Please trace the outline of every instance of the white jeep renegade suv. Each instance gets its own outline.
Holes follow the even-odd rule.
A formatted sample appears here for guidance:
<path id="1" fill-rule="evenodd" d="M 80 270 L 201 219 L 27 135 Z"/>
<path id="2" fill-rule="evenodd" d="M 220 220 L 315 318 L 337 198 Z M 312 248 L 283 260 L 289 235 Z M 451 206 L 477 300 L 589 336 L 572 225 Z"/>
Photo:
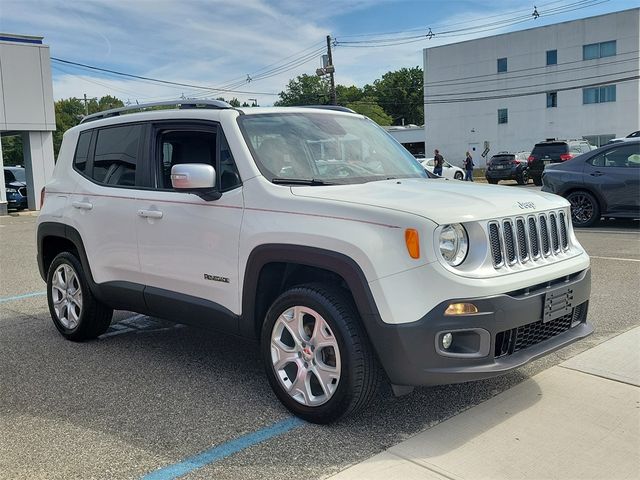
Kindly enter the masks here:
<path id="1" fill-rule="evenodd" d="M 47 284 L 48 302 L 53 322 L 62 335 L 75 342 L 99 337 L 110 326 L 113 308 L 127 310 L 258 339 L 269 382 L 278 398 L 294 413 L 312 422 L 325 423 L 363 407 L 372 397 L 380 378 L 388 379 L 397 395 L 409 392 L 413 386 L 462 382 L 499 375 L 590 334 L 593 327 L 586 320 L 590 286 L 589 258 L 574 236 L 568 202 L 557 196 L 528 190 L 428 179 L 422 166 L 383 130 L 364 117 L 342 108 L 234 108 L 222 102 L 182 102 L 179 109 L 118 109 L 86 117 L 80 125 L 66 132 L 52 179 L 46 186 L 37 232 L 39 269 Z"/>

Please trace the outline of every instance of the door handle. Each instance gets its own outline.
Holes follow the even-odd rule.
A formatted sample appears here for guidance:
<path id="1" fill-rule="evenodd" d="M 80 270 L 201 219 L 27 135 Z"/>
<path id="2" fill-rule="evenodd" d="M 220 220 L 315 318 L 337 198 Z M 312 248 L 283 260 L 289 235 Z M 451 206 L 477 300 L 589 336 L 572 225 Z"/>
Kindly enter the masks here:
<path id="1" fill-rule="evenodd" d="M 595 171 L 590 174 L 592 176 L 600 176 L 604 175 L 604 173 L 599 171 Z"/>
<path id="2" fill-rule="evenodd" d="M 138 210 L 138 214 L 140 217 L 147 218 L 159 219 L 163 217 L 163 213 L 162 211 L 154 210 Z"/>
<path id="3" fill-rule="evenodd" d="M 86 202 L 75 201 L 71 203 L 74 208 L 75 208 L 83 210 L 91 210 L 93 207 L 92 203 Z"/>

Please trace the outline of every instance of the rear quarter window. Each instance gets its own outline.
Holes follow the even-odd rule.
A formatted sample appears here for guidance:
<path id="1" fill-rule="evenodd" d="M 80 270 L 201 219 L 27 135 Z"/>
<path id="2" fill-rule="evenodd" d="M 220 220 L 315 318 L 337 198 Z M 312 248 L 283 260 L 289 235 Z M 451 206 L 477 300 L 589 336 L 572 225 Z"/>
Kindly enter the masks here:
<path id="1" fill-rule="evenodd" d="M 92 131 L 84 131 L 80 133 L 77 144 L 73 163 L 76 170 L 84 174 L 86 170 Z"/>

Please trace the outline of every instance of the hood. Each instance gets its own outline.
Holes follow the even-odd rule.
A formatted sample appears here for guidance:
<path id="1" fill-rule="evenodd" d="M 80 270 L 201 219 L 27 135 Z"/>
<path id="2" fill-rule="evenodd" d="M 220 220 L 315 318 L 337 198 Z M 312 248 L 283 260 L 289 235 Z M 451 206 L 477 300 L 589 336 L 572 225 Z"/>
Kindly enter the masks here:
<path id="1" fill-rule="evenodd" d="M 14 181 L 12 182 L 5 183 L 6 188 L 7 187 L 16 188 L 26 187 L 26 182 L 17 181 Z"/>
<path id="2" fill-rule="evenodd" d="M 513 187 L 456 181 L 421 179 L 401 179 L 364 183 L 366 184 L 330 186 L 304 186 L 291 188 L 293 195 L 377 207 L 411 213 L 427 218 L 439 224 L 464 222 L 519 215 L 561 207 L 569 205 L 567 201 L 556 195 L 520 187 Z"/>

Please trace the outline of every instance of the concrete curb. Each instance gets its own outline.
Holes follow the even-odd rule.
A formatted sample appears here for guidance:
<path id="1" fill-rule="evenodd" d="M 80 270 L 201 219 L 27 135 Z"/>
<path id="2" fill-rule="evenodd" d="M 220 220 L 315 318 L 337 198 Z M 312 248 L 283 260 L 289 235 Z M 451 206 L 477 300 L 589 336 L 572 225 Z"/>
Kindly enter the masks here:
<path id="1" fill-rule="evenodd" d="M 353 466 L 330 478 L 337 480 L 357 479 L 386 480 L 390 478 L 419 479 L 628 479 L 640 477 L 640 389 L 635 385 L 640 385 L 640 327 L 636 327 L 534 377 L 359 464 Z"/>

